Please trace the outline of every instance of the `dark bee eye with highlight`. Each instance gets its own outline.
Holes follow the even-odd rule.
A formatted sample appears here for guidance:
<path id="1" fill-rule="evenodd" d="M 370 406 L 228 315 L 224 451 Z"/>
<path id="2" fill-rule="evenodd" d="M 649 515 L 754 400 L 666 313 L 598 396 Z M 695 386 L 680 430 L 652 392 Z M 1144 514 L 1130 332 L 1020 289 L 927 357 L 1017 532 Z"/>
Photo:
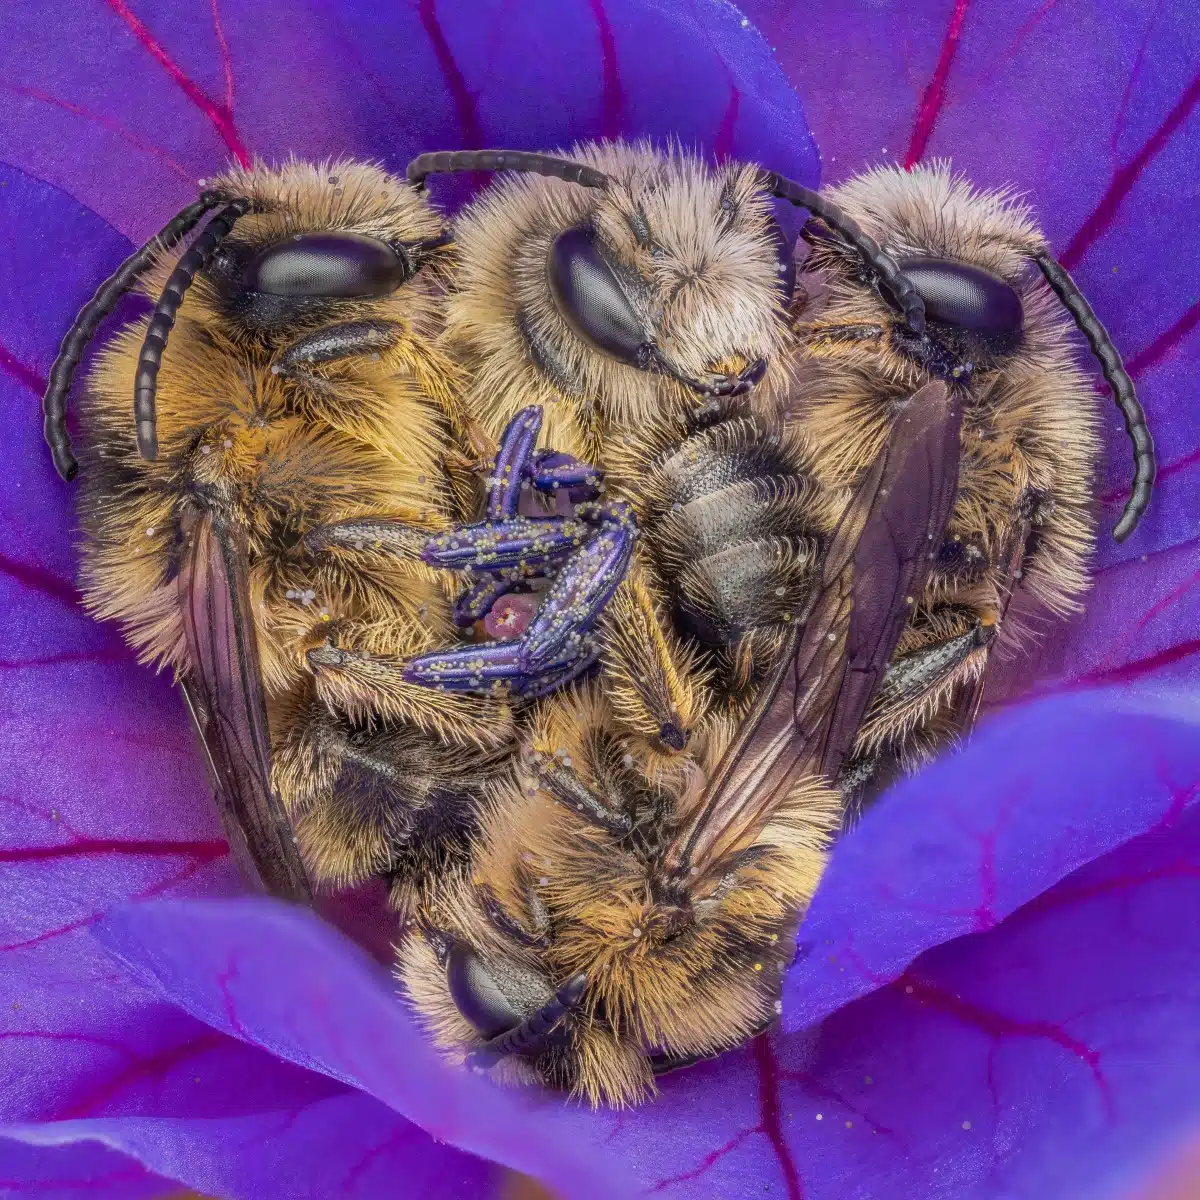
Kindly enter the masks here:
<path id="1" fill-rule="evenodd" d="M 486 1038 L 494 1038 L 520 1024 L 522 1016 L 503 995 L 494 977 L 488 972 L 477 954 L 467 946 L 457 943 L 451 949 L 446 966 L 448 987 L 452 998 L 462 1015 Z"/>
<path id="2" fill-rule="evenodd" d="M 652 358 L 653 342 L 634 310 L 615 272 L 596 247 L 592 231 L 584 226 L 567 230 L 557 236 L 551 246 L 547 261 L 547 279 L 556 307 L 578 335 L 598 350 L 631 365 L 644 369 Z"/>
<path id="3" fill-rule="evenodd" d="M 376 239 L 353 233 L 301 235 L 266 249 L 249 262 L 243 271 L 242 284 L 251 291 L 286 297 L 356 297 L 389 295 L 411 276 L 410 266 L 392 247 Z"/>
<path id="4" fill-rule="evenodd" d="M 1019 296 L 1007 283 L 975 267 L 959 262 L 926 257 L 899 259 L 900 269 L 913 284 L 924 302 L 927 319 L 985 334 L 1016 335 L 1022 330 L 1024 315 Z"/>

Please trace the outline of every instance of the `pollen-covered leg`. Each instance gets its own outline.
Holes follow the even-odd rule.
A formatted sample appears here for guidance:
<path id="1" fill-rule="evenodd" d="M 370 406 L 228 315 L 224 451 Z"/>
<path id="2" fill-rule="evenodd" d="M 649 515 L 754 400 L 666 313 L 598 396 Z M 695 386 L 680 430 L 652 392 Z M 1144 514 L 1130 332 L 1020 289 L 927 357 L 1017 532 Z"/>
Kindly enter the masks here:
<path id="1" fill-rule="evenodd" d="M 588 633 L 625 575 L 632 554 L 636 528 L 627 505 L 594 505 L 581 506 L 580 516 L 591 528 L 590 536 L 565 561 L 540 608 L 519 640 L 486 646 L 472 646 L 424 655 L 412 661 L 405 678 L 435 688 L 492 696 L 502 687 L 519 696 L 539 696 L 574 679 L 596 659 L 596 649 Z M 543 534 L 542 525 L 558 530 L 570 523 L 562 519 L 532 522 L 526 517 L 472 527 L 499 531 L 473 535 L 464 546 L 454 544 L 458 535 L 445 535 L 434 542 L 438 557 L 461 566 L 486 564 L 493 569 L 518 568 L 527 552 L 544 558 L 549 552 L 562 553 L 554 533 Z M 508 534 L 516 523 L 536 524 L 538 541 Z"/>
<path id="2" fill-rule="evenodd" d="M 621 584 L 600 619 L 598 628 L 603 666 L 606 670 L 605 687 L 618 723 L 662 751 L 673 754 L 683 750 L 710 703 L 706 674 L 695 660 L 694 652 L 685 649 L 668 629 L 641 569 L 636 562 L 628 578 Z"/>

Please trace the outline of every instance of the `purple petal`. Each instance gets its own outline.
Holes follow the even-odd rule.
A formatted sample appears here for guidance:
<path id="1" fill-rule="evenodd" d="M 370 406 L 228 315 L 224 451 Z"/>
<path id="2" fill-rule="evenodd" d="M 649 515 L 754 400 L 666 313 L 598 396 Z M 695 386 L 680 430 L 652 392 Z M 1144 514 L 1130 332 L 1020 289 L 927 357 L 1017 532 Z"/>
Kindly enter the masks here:
<path id="1" fill-rule="evenodd" d="M 0 243 L 0 349 L 4 488 L 0 490 L 0 599 L 6 613 L 0 703 L 5 735 L 0 745 L 0 976 L 0 1123 L 46 1122 L 21 1134 L 48 1148 L 4 1150 L 19 1178 L 102 1193 L 107 1173 L 127 1195 L 155 1194 L 150 1173 L 178 1179 L 211 1194 L 264 1198 L 298 1194 L 286 1181 L 297 1169 L 327 1183 L 310 1194 L 378 1195 L 379 1174 L 389 1162 L 415 1177 L 481 1178 L 488 1170 L 467 1156 L 442 1148 L 374 1101 L 220 1035 L 129 984 L 86 931 L 114 903 L 160 896 L 232 892 L 238 890 L 182 706 L 166 682 L 134 664 L 115 636 L 80 611 L 72 584 L 70 491 L 54 476 L 41 441 L 37 394 L 61 333 L 98 278 L 127 253 L 129 243 L 60 192 L 9 168 L 2 168 L 0 191 L 9 227 L 23 232 Z M 273 1177 L 258 1154 L 230 1154 L 235 1147 L 253 1145 L 272 1137 Z M 127 1154 L 127 1159 L 79 1141 L 97 1137 Z M 315 1142 L 313 1129 L 327 1127 L 339 1135 Z"/>
<path id="2" fill-rule="evenodd" d="M 68 191 L 134 239 L 143 240 L 195 195 L 196 181 L 252 154 L 275 160 L 293 151 L 310 160 L 344 154 L 381 159 L 394 170 L 423 150 L 519 143 L 516 148 L 553 147 L 583 137 L 670 133 L 723 154 L 760 154 L 808 183 L 816 177 L 816 156 L 799 103 L 761 39 L 729 4 L 705 0 L 671 10 L 644 0 L 423 0 L 382 6 L 362 0 L 299 6 L 289 0 L 222 0 L 190 5 L 153 5 L 140 0 L 12 0 L 4 14 L 0 44 L 0 138 L 10 162 Z"/>
<path id="3" fill-rule="evenodd" d="M 1058 698 L 1022 706 L 981 728 L 966 751 L 947 758 L 893 790 L 838 846 L 799 934 L 800 956 L 786 979 L 784 1021 L 787 1028 L 800 1030 L 853 998 L 893 981 L 921 951 L 968 933 L 984 931 L 1077 868 L 1150 829 L 1171 826 L 1195 801 L 1200 773 L 1200 724 L 1115 690 Z"/>
<path id="4" fill-rule="evenodd" d="M 965 1200 L 1111 1196 L 1133 1181 L 1195 1123 L 1200 1102 L 1194 1083 L 1200 1063 L 1200 980 L 1196 973 L 1200 927 L 1186 917 L 1200 900 L 1200 813 L 1193 808 L 1172 825 L 1142 836 L 1076 873 L 987 933 L 970 936 L 925 955 L 894 983 L 838 1012 L 806 1035 L 777 1036 L 666 1081 L 665 1095 L 650 1115 L 608 1118 L 600 1140 L 636 1172 L 646 1194 L 682 1198 L 765 1193 L 809 1200 L 942 1196 Z"/>
<path id="5" fill-rule="evenodd" d="M 7 1129 L 6 1136 L 37 1146 L 54 1178 L 76 1179 L 76 1159 L 98 1149 L 97 1142 L 128 1157 L 109 1152 L 104 1161 L 116 1160 L 109 1170 L 129 1179 L 148 1168 L 187 1183 L 204 1194 L 242 1200 L 325 1200 L 332 1196 L 368 1200 L 384 1195 L 402 1178 L 411 1195 L 453 1195 L 475 1200 L 493 1195 L 498 1169 L 451 1147 L 434 1144 L 424 1132 L 373 1099 L 277 1061 L 208 1030 L 208 1035 L 233 1047 L 233 1057 L 256 1060 L 260 1070 L 289 1073 L 292 1088 L 275 1087 L 266 1107 L 248 1104 L 237 1095 L 245 1087 L 255 1088 L 255 1073 L 242 1068 L 232 1075 L 222 1074 L 190 1088 L 191 1096 L 204 1096 L 203 1112 L 184 1102 L 183 1091 L 140 1114 Z M 112 1195 L 124 1197 L 143 1193 L 116 1189 Z M 8 1152 L 0 1148 L 0 1162 Z"/>
<path id="6" fill-rule="evenodd" d="M 25 1143 L 8 1133 L 0 1136 L 0 1193 L 6 1196 L 35 1195 L 41 1200 L 76 1200 L 81 1196 L 127 1200 L 178 1197 L 178 1184 L 150 1174 L 139 1164 L 103 1145 L 88 1143 L 62 1145 L 55 1141 Z"/>
<path id="7" fill-rule="evenodd" d="M 1015 186 L 1033 203 L 1057 253 L 1080 284 L 1121 350 L 1141 393 L 1158 446 L 1161 482 L 1143 528 L 1121 547 L 1106 539 L 1100 548 L 1105 565 L 1197 537 L 1192 497 L 1200 480 L 1200 409 L 1193 401 L 1200 357 L 1199 228 L 1191 215 L 1194 167 L 1200 142 L 1200 26 L 1186 6 L 1091 0 L 1024 0 L 995 6 L 950 0 L 916 6 L 891 0 L 853 2 L 815 29 L 807 9 L 779 0 L 749 0 L 744 9 L 763 31 L 804 100 L 822 154 L 824 182 L 835 182 L 879 161 L 946 157 L 982 186 Z M 1102 520 L 1111 527 L 1128 492 L 1132 455 L 1114 408 L 1106 419 L 1109 449 Z"/>
<path id="8" fill-rule="evenodd" d="M 607 1158 L 563 1135 L 575 1130 L 573 1113 L 551 1105 L 532 1113 L 518 1096 L 443 1063 L 403 1010 L 389 976 L 313 914 L 272 901 L 248 900 L 166 902 L 129 906 L 113 912 L 95 932 L 140 983 L 151 986 L 205 1024 L 299 1065 L 362 1089 L 442 1141 L 542 1179 L 551 1187 L 577 1198 L 623 1195 L 620 1173 Z"/>

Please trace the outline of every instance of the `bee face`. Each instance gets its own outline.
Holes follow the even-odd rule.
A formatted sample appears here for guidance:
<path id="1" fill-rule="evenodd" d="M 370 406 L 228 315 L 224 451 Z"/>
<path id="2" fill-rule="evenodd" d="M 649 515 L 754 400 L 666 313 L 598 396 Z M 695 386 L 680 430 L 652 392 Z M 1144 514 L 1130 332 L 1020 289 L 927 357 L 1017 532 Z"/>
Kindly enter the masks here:
<path id="1" fill-rule="evenodd" d="M 433 281 L 420 278 L 439 258 L 444 243 L 442 222 L 424 198 L 398 180 L 369 165 L 344 162 L 323 166 L 291 162 L 277 169 L 232 170 L 210 184 L 226 195 L 245 197 L 250 205 L 201 271 L 190 295 L 193 314 L 209 313 L 228 332 L 272 345 L 294 340 L 297 331 L 338 321 L 393 316 L 401 289 L 406 317 L 420 316 L 420 301 L 430 293 Z M 160 271 L 147 276 L 146 289 L 153 295 L 166 276 Z"/>
<path id="2" fill-rule="evenodd" d="M 608 186 L 595 188 L 527 176 L 501 179 L 459 219 L 456 229 L 460 266 L 448 319 L 450 332 L 464 356 L 494 359 L 484 370 L 492 395 L 553 393 L 572 402 L 583 423 L 637 424 L 666 401 L 691 408 L 712 394 L 740 394 L 757 386 L 779 357 L 784 328 L 779 318 L 783 285 L 775 226 L 754 169 L 741 166 L 713 168 L 677 149 L 665 155 L 644 145 L 610 144 L 576 146 L 571 156 L 605 173 Z"/>

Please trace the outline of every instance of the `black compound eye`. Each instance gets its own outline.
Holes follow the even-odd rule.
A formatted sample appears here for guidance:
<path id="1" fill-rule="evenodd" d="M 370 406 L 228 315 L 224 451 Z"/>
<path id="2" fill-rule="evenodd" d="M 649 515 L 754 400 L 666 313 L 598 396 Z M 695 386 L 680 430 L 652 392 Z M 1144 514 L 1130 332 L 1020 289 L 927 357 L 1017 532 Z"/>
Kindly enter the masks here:
<path id="1" fill-rule="evenodd" d="M 924 257 L 914 257 L 899 260 L 900 269 L 911 281 L 924 302 L 927 319 L 985 334 L 1017 335 L 1023 327 L 1023 311 L 1019 296 L 1007 283 L 975 267 L 956 261 Z"/>
<path id="2" fill-rule="evenodd" d="M 652 342 L 632 306 L 614 271 L 597 249 L 592 231 L 584 226 L 567 230 L 557 236 L 551 246 L 547 261 L 547 278 L 556 307 L 579 336 L 599 350 L 626 363 L 644 369 L 650 360 Z"/>
<path id="3" fill-rule="evenodd" d="M 289 297 L 351 297 L 388 295 L 406 281 L 411 273 L 408 263 L 390 246 L 373 238 L 353 233 L 301 235 L 270 247 L 256 256 L 244 269 L 241 283 L 251 291 Z"/>
<path id="4" fill-rule="evenodd" d="M 462 1015 L 486 1038 L 494 1038 L 519 1025 L 523 1017 L 502 994 L 493 976 L 488 972 L 475 952 L 461 943 L 456 943 L 450 951 L 446 967 L 448 985 L 451 996 Z"/>

